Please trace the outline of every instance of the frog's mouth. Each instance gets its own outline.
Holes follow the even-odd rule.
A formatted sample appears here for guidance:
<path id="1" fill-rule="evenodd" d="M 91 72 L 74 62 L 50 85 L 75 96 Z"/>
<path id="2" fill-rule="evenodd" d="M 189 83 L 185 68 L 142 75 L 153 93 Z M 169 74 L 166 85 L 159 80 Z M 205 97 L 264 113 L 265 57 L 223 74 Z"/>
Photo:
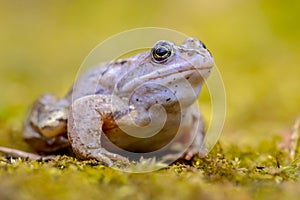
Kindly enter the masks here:
<path id="1" fill-rule="evenodd" d="M 200 68 L 196 69 L 198 68 L 185 69 L 181 69 L 176 71 L 163 74 L 162 74 L 158 76 L 147 78 L 146 77 L 145 81 L 157 80 L 155 79 L 164 78 L 170 76 L 177 75 L 175 74 L 180 74 L 186 72 L 200 71 L 203 70 L 210 70 L 213 68 L 211 67 L 203 67 L 201 68 Z"/>

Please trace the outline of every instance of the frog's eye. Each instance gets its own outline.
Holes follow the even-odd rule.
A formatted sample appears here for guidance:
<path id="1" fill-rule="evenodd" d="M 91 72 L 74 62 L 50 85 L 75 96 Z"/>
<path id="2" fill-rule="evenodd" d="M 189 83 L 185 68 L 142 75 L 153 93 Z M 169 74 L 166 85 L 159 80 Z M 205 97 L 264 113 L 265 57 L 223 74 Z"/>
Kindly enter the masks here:
<path id="1" fill-rule="evenodd" d="M 152 58 L 154 62 L 161 63 L 166 61 L 172 54 L 172 46 L 170 44 L 166 43 L 161 43 L 163 44 L 158 44 L 153 47 L 151 51 Z"/>

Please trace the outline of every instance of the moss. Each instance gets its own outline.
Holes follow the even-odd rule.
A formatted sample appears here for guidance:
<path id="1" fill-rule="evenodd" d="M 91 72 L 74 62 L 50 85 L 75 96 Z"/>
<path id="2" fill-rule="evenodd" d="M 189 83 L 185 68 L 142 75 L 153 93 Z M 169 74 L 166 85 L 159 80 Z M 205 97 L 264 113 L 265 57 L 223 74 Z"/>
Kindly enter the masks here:
<path id="1" fill-rule="evenodd" d="M 299 170 L 300 158 L 291 161 L 286 153 L 277 148 L 277 144 L 274 142 L 269 144 L 269 149 L 278 150 L 274 155 L 273 151 L 262 153 L 250 148 L 246 150 L 240 150 L 232 145 L 225 153 L 219 143 L 208 156 L 202 159 L 195 157 L 189 162 L 179 161 L 168 167 L 155 172 L 136 174 L 122 172 L 106 167 L 95 161 L 79 161 L 75 158 L 64 156 L 58 157 L 54 160 L 46 162 L 44 161 L 32 161 L 1 157 L 0 162 L 0 182 L 1 197 L 4 199 L 59 199 L 63 198 L 76 199 L 86 198 L 90 199 L 102 197 L 109 199 L 168 199 L 172 196 L 172 199 L 209 199 L 229 197 L 232 199 L 250 199 L 254 197 L 271 199 L 273 192 L 276 192 L 276 198 L 283 197 L 291 194 L 286 191 L 292 190 L 299 179 Z"/>

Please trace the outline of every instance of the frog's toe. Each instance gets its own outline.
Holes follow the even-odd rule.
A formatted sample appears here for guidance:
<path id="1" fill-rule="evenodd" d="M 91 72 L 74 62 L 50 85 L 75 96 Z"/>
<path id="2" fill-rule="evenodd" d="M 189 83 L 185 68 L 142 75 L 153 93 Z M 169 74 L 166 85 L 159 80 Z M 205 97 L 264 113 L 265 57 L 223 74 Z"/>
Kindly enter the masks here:
<path id="1" fill-rule="evenodd" d="M 99 155 L 94 155 L 93 158 L 105 165 L 109 167 L 113 166 L 113 161 L 108 157 L 103 154 L 97 154 Z"/>
<path id="2" fill-rule="evenodd" d="M 105 150 L 104 155 L 112 160 L 117 161 L 123 162 L 124 163 L 128 163 L 130 162 L 129 159 L 123 156 L 113 153 L 106 151 Z"/>
<path id="3" fill-rule="evenodd" d="M 205 157 L 207 153 L 205 153 L 207 152 L 203 150 L 200 148 L 192 147 L 188 149 L 182 156 L 183 159 L 187 160 L 191 160 L 193 158 L 191 157 L 198 156 L 200 158 L 201 158 Z"/>
<path id="4" fill-rule="evenodd" d="M 129 160 L 127 158 L 117 154 L 113 153 L 110 152 L 104 149 L 100 149 L 95 152 L 94 153 L 93 158 L 95 158 L 97 160 L 110 167 L 113 166 L 114 162 L 115 161 L 119 161 L 123 163 L 129 163 Z"/>

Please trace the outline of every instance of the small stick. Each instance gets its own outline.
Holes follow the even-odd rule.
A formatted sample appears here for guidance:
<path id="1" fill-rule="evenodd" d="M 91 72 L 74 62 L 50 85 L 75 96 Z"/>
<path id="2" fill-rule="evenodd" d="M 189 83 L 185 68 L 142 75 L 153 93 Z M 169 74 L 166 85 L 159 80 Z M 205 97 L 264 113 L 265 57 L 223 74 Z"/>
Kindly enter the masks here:
<path id="1" fill-rule="evenodd" d="M 0 153 L 8 154 L 9 155 L 15 157 L 26 158 L 32 160 L 50 160 L 55 158 L 57 156 L 51 155 L 47 156 L 43 156 L 36 154 L 30 153 L 23 151 L 15 149 L 4 147 L 0 146 Z"/>
<path id="2" fill-rule="evenodd" d="M 295 123 L 292 129 L 291 134 L 291 146 L 290 151 L 289 153 L 291 158 L 294 159 L 297 152 L 298 144 L 299 146 L 300 130 L 300 118 L 299 116 Z"/>

